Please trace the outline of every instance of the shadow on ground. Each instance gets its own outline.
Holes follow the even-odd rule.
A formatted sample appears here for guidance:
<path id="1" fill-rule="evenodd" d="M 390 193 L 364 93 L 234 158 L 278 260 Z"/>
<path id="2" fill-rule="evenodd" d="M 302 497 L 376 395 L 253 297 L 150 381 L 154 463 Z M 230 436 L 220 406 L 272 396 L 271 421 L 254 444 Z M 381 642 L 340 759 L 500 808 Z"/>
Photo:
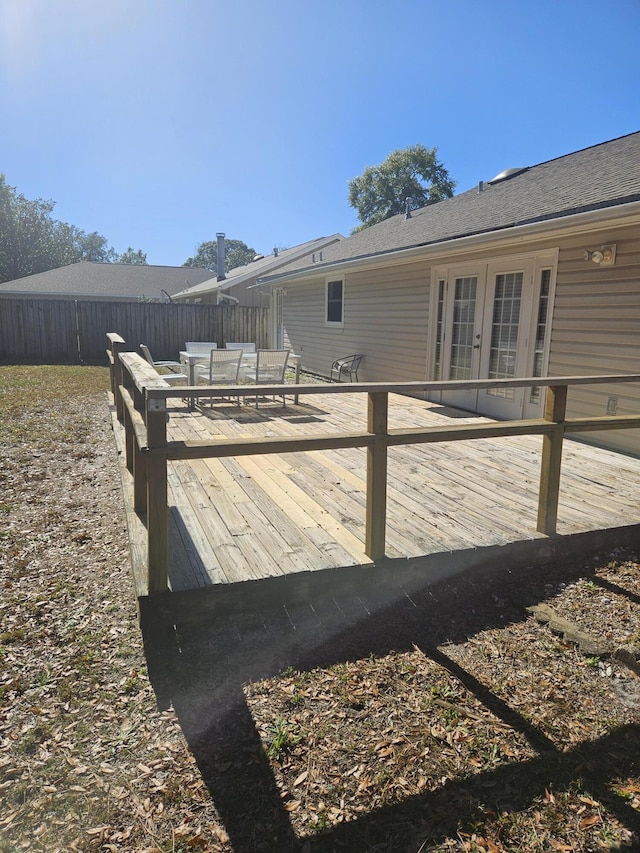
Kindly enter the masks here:
<path id="1" fill-rule="evenodd" d="M 622 797 L 611 793 L 611 780 L 640 773 L 640 726 L 626 726 L 601 739 L 582 743 L 571 751 L 562 751 L 539 730 L 445 653 L 447 643 L 461 643 L 480 631 L 527 618 L 526 607 L 549 597 L 549 584 L 586 576 L 583 563 L 566 563 L 541 570 L 498 571 L 469 574 L 413 591 L 383 605 L 373 593 L 370 601 L 356 594 L 244 613 L 172 629 L 143 628 L 151 678 L 161 706 L 171 702 L 236 853 L 275 851 L 281 853 L 329 853 L 333 851 L 419 851 L 456 835 L 461 826 L 473 831 L 474 820 L 481 820 L 482 804 L 490 801 L 502 810 L 525 810 L 547 790 L 563 789 L 577 779 L 636 837 L 640 839 L 640 816 Z M 368 813 L 316 835 L 298 839 L 294 833 L 242 689 L 247 682 L 274 675 L 289 667 L 299 671 L 415 647 L 447 670 L 502 721 L 522 734 L 538 755 L 531 760 L 499 766 L 492 771 L 450 781 L 438 789 Z"/>

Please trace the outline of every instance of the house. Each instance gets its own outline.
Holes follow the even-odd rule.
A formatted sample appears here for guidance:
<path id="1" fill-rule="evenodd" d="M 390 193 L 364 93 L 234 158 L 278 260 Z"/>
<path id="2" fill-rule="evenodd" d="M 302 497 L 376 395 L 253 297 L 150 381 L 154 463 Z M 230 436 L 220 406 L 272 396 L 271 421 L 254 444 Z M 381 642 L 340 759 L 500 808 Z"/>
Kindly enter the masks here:
<path id="1" fill-rule="evenodd" d="M 135 301 L 168 301 L 176 293 L 191 285 L 197 284 L 211 277 L 211 270 L 183 267 L 159 266 L 154 265 L 79 262 L 0 284 L 0 297 L 22 298 Z"/>
<path id="2" fill-rule="evenodd" d="M 228 302 L 250 307 L 269 307 L 269 294 L 264 294 L 254 287 L 258 279 L 289 265 L 304 266 L 317 260 L 322 261 L 327 248 L 345 239 L 341 234 L 336 233 L 330 236 L 312 240 L 294 247 L 280 250 L 274 249 L 272 254 L 267 256 L 257 255 L 251 263 L 233 269 L 226 273 L 222 270 L 221 275 L 212 277 L 209 272 L 209 279 L 173 295 L 177 301 L 199 302 L 213 304 Z M 218 257 L 224 257 L 224 234 L 218 234 Z M 277 339 L 275 331 L 272 337 L 275 343 Z"/>
<path id="3" fill-rule="evenodd" d="M 495 378 L 526 376 L 640 373 L 640 133 L 634 133 L 535 166 L 511 168 L 448 200 L 394 217 L 326 247 L 321 258 L 293 263 L 258 281 L 258 289 L 271 296 L 281 316 L 281 334 L 287 345 L 302 355 L 304 368 L 326 375 L 335 357 L 364 352 L 360 380 L 383 381 Z M 440 402 L 497 418 L 540 417 L 544 398 L 535 388 L 495 390 L 443 392 L 436 397 Z M 640 410 L 640 386 L 628 384 L 582 386 L 571 391 L 568 412 L 570 416 L 636 413 Z M 591 433 L 592 441 L 639 455 L 639 431 Z"/>

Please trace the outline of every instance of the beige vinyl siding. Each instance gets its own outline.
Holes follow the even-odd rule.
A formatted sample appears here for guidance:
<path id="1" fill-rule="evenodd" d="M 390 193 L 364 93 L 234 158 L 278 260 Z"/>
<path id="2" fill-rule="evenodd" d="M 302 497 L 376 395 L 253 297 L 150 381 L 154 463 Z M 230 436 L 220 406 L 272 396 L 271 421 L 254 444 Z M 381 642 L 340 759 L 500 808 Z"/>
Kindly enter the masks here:
<path id="1" fill-rule="evenodd" d="M 254 307 L 269 307 L 269 295 L 268 288 L 255 287 L 255 279 L 251 280 L 241 283 L 230 288 L 226 293 L 231 296 L 239 300 L 239 304 L 243 306 Z"/>
<path id="2" fill-rule="evenodd" d="M 261 295 L 259 287 L 252 287 L 256 282 L 252 279 L 233 286 L 224 293 L 238 300 L 239 305 L 247 307 L 269 307 L 269 297 L 268 293 Z M 217 304 L 217 291 L 214 292 L 202 294 L 200 298 L 203 304 Z"/>
<path id="3" fill-rule="evenodd" d="M 344 322 L 340 327 L 325 324 L 325 276 L 319 277 L 311 282 L 289 286 L 284 301 L 284 317 L 285 335 L 294 351 L 301 354 L 303 367 L 321 375 L 328 375 L 331 364 L 336 358 L 354 353 L 365 354 L 359 373 L 361 381 L 379 381 L 426 380 L 426 370 L 429 308 L 429 267 L 423 263 L 402 265 L 395 268 L 349 273 L 344 278 Z"/>
<path id="4" fill-rule="evenodd" d="M 334 358 L 361 351 L 365 356 L 359 376 L 364 381 L 428 380 L 426 371 L 429 327 L 429 285 L 432 268 L 494 261 L 514 254 L 514 246 L 479 248 L 475 255 L 444 253 L 440 257 L 345 274 L 344 326 L 335 328 L 325 324 L 325 275 L 302 284 L 288 283 L 284 304 L 285 336 L 293 350 L 303 355 L 303 367 L 326 376 Z M 640 226 L 586 232 L 577 236 L 547 237 L 517 244 L 517 254 L 541 255 L 559 249 L 554 303 L 550 322 L 549 375 L 581 375 L 615 373 L 640 373 Z M 593 386 L 570 390 L 568 416 L 605 415 L 610 397 L 616 397 L 618 414 L 640 413 L 640 385 Z M 584 440 L 640 456 L 640 430 L 585 433 Z M 616 260 L 614 266 L 599 266 L 583 259 L 584 251 L 610 244 L 616 244 Z"/>
<path id="5" fill-rule="evenodd" d="M 640 372 L 640 229 L 636 227 L 622 231 L 601 233 L 594 237 L 582 237 L 561 241 L 551 336 L 549 375 L 579 375 Z M 572 389 L 568 400 L 568 417 L 606 415 L 609 398 L 617 398 L 617 414 L 637 414 L 640 410 L 640 385 L 596 386 Z M 640 430 L 592 433 L 584 436 L 585 440 L 640 456 Z M 616 260 L 613 266 L 599 266 L 583 258 L 584 249 L 594 249 L 607 244 L 616 244 Z"/>

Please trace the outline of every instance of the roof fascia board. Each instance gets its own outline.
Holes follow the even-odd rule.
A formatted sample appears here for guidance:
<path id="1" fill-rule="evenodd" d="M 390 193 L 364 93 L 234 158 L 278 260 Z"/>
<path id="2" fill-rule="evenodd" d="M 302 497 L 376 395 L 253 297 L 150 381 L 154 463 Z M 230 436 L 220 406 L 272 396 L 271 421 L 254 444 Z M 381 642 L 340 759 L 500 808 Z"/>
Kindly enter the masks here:
<path id="1" fill-rule="evenodd" d="M 115 301 L 138 302 L 149 299 L 156 301 L 162 301 L 162 297 L 158 296 L 153 296 L 129 294 L 121 294 L 115 295 L 111 294 L 89 293 L 70 293 L 62 291 L 20 291 L 16 290 L 4 291 L 0 288 L 0 298 L 4 297 L 27 298 L 37 299 L 39 298 L 48 299 L 83 301 Z"/>
<path id="2" fill-rule="evenodd" d="M 239 284 L 252 279 L 255 275 L 254 271 L 246 271 L 236 276 L 219 281 L 215 280 L 217 285 L 204 289 L 208 282 L 215 279 L 207 280 L 182 291 L 178 294 L 174 294 L 174 298 L 180 299 L 212 294 L 219 290 L 226 291 Z M 273 267 L 286 265 L 311 252 L 317 251 L 325 246 L 338 241 L 333 234 L 331 237 L 321 238 L 299 247 L 294 247 L 290 250 L 292 254 L 284 259 L 280 253 L 273 258 Z"/>
<path id="3" fill-rule="evenodd" d="M 420 246 L 393 250 L 379 254 L 328 263 L 280 275 L 270 276 L 259 279 L 255 287 L 295 280 L 307 280 L 329 273 L 340 272 L 358 268 L 365 269 L 395 265 L 399 260 L 455 254 L 468 254 L 493 245 L 506 246 L 517 246 L 532 239 L 556 236 L 560 237 L 570 230 L 573 234 L 609 229 L 618 225 L 631 225 L 640 223 L 640 202 L 636 201 L 622 205 L 575 214 L 468 236 Z"/>
<path id="4" fill-rule="evenodd" d="M 291 250 L 293 254 L 289 257 L 283 258 L 281 254 L 274 256 L 272 264 L 275 267 L 282 266 L 292 262 L 314 251 L 318 251 L 324 247 L 338 241 L 332 237 L 318 239 L 309 244 L 304 244 L 296 249 L 296 246 Z M 237 276 L 235 280 L 233 278 L 220 282 L 220 286 L 222 290 L 226 290 L 237 284 L 254 277 L 251 272 L 246 272 Z"/>

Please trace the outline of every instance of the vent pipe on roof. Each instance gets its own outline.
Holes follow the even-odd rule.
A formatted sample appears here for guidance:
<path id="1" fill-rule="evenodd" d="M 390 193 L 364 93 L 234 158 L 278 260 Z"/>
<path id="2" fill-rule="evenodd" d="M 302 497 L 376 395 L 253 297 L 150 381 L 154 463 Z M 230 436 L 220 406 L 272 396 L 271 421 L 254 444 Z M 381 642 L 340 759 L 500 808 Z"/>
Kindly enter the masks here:
<path id="1" fill-rule="evenodd" d="M 405 201 L 405 220 L 411 218 L 411 207 L 413 202 L 413 198 L 411 197 L 407 197 Z"/>
<path id="2" fill-rule="evenodd" d="M 226 279 L 225 271 L 225 234 L 220 232 L 216 234 L 217 242 L 217 280 L 221 281 Z"/>
<path id="3" fill-rule="evenodd" d="M 484 183 L 481 179 L 478 184 L 478 193 L 482 193 L 484 190 Z"/>
<path id="4" fill-rule="evenodd" d="M 273 252 L 274 257 L 278 257 L 278 248 L 276 247 L 274 247 Z"/>

